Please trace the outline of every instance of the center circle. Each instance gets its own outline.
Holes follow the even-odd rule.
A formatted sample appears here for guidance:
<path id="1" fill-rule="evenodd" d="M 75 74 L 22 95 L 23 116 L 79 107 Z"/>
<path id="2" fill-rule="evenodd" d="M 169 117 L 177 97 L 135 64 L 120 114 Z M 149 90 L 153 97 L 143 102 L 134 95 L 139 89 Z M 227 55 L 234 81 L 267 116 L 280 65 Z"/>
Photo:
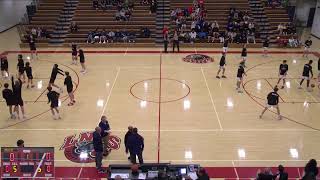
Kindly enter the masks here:
<path id="1" fill-rule="evenodd" d="M 190 88 L 185 82 L 174 79 L 166 78 L 153 78 L 149 79 L 146 79 L 135 83 L 131 86 L 130 91 L 131 95 L 136 98 L 143 101 L 155 103 L 167 103 L 171 102 L 178 101 L 186 97 L 190 94 Z"/>

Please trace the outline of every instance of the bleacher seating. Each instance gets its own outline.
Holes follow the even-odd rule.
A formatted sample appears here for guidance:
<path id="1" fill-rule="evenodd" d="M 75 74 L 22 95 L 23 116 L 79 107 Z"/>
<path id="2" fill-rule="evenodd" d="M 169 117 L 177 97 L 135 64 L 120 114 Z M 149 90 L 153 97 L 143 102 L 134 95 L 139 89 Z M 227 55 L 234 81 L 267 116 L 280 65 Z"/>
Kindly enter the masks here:
<path id="1" fill-rule="evenodd" d="M 205 0 L 205 7 L 207 11 L 207 16 L 204 20 L 211 23 L 217 21 L 219 25 L 220 29 L 220 31 L 225 31 L 227 24 L 229 12 L 230 8 L 235 8 L 238 10 L 243 11 L 248 10 L 246 11 L 250 12 L 250 8 L 248 2 L 248 0 Z M 171 10 L 173 10 L 179 8 L 186 8 L 192 6 L 193 2 L 193 0 L 176 0 L 171 2 Z M 196 45 L 192 44 L 184 44 L 187 46 L 198 46 L 213 47 L 212 42 L 211 44 L 205 43 L 196 43 Z M 261 39 L 256 37 L 256 40 L 257 44 L 249 44 L 248 47 L 261 47 Z M 187 20 L 187 29 L 190 30 L 191 22 L 191 20 Z M 242 47 L 242 45 L 236 44 L 232 44 L 229 46 L 234 47 Z M 215 46 L 222 46 L 221 43 L 215 43 L 214 47 Z M 174 27 L 175 22 L 172 22 L 170 27 Z"/>
<path id="2" fill-rule="evenodd" d="M 113 6 L 111 10 L 96 10 L 92 8 L 91 0 L 79 0 L 79 3 L 73 19 L 77 23 L 79 28 L 78 32 L 74 33 L 70 33 L 65 40 L 66 43 L 76 42 L 77 43 L 85 43 L 86 41 L 88 32 L 99 28 L 100 32 L 103 28 L 107 31 L 112 30 L 126 30 L 130 31 L 139 32 L 142 27 L 148 27 L 153 33 L 155 30 L 155 14 L 149 14 L 149 10 L 147 6 L 143 6 L 136 2 L 134 8 L 133 12 L 129 21 L 116 21 L 115 18 L 116 9 Z M 150 45 L 154 44 L 154 38 L 144 38 L 136 37 L 136 44 L 143 45 Z M 111 45 L 113 46 L 117 44 L 121 46 L 124 43 L 112 43 Z"/>
<path id="3" fill-rule="evenodd" d="M 116 21 L 115 18 L 116 8 L 112 6 L 112 9 L 106 11 L 93 9 L 91 0 L 79 0 L 75 13 L 72 20 L 76 22 L 79 28 L 77 32 L 73 33 L 69 32 L 65 38 L 65 45 L 68 45 L 72 42 L 82 43 L 85 44 L 88 32 L 97 28 L 100 30 L 105 29 L 106 31 L 113 30 L 125 30 L 139 32 L 142 27 L 148 27 L 151 31 L 151 38 L 143 38 L 137 37 L 136 42 L 134 46 L 155 46 L 156 14 L 149 14 L 149 7 L 141 5 L 139 0 L 135 2 L 135 6 L 130 21 Z M 30 21 L 30 24 L 24 26 L 24 34 L 29 33 L 32 27 L 41 27 L 50 32 L 54 30 L 61 11 L 63 9 L 65 0 L 43 0 L 38 6 L 37 11 Z M 220 31 L 224 31 L 227 24 L 227 18 L 230 8 L 235 8 L 238 10 L 251 12 L 250 11 L 248 0 L 205 0 L 205 7 L 207 10 L 207 14 L 206 21 L 211 22 L 217 21 L 220 27 Z M 268 17 L 272 30 L 276 30 L 279 23 L 285 23 L 289 22 L 289 19 L 285 9 L 281 8 L 275 8 L 265 7 L 265 11 Z M 175 0 L 170 2 L 170 10 L 192 6 L 193 0 Z M 37 39 L 37 46 L 48 46 L 48 39 Z M 123 46 L 123 43 L 112 43 L 111 45 L 87 44 L 90 46 Z M 249 44 L 249 47 L 261 47 L 261 39 L 256 37 L 257 44 Z M 212 44 L 204 43 L 196 43 L 196 44 L 186 46 L 197 46 L 212 47 Z M 28 46 L 25 39 L 21 38 L 22 42 L 21 46 Z M 187 29 L 190 29 L 191 24 L 191 20 L 188 20 L 187 25 Z M 231 47 L 239 47 L 242 45 L 231 45 Z M 217 46 L 221 46 L 220 42 Z"/>

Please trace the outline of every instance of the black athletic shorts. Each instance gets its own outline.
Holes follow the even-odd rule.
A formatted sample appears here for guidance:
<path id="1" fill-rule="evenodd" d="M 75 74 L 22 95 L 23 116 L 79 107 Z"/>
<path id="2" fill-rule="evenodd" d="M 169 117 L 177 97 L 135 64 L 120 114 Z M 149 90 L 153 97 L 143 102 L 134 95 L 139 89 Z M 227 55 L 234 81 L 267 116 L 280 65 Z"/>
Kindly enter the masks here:
<path id="1" fill-rule="evenodd" d="M 25 68 L 19 68 L 19 70 L 18 70 L 20 74 L 23 74 L 25 70 L 23 69 Z"/>
<path id="2" fill-rule="evenodd" d="M 15 103 L 16 107 L 17 106 L 20 105 L 18 106 L 23 106 L 24 104 L 23 100 L 20 98 L 21 99 L 17 99 Z"/>
<path id="3" fill-rule="evenodd" d="M 30 44 L 30 50 L 32 51 L 36 51 L 36 48 L 34 44 Z"/>
<path id="4" fill-rule="evenodd" d="M 7 106 L 11 106 L 15 105 L 15 103 L 13 99 L 10 99 L 6 100 L 6 102 Z"/>
<path id="5" fill-rule="evenodd" d="M 52 101 L 50 106 L 51 108 L 55 108 L 58 107 L 59 101 L 57 99 L 56 101 Z"/>
<path id="6" fill-rule="evenodd" d="M 71 87 L 67 87 L 67 92 L 70 93 L 73 91 L 73 86 L 69 86 Z"/>
<path id="7" fill-rule="evenodd" d="M 8 67 L 1 67 L 1 71 L 8 71 Z"/>
<path id="8" fill-rule="evenodd" d="M 27 78 L 31 80 L 33 79 L 33 76 L 31 75 L 27 75 Z"/>

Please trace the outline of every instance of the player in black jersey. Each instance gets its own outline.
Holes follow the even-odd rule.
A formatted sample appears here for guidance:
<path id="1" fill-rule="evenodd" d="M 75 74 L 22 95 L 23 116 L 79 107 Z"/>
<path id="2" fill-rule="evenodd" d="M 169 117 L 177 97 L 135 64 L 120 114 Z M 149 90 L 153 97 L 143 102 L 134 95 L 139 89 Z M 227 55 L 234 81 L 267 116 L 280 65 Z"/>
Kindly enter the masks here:
<path id="1" fill-rule="evenodd" d="M 32 67 L 31 67 L 29 62 L 26 62 L 25 73 L 26 71 L 27 79 L 28 79 L 27 84 L 27 88 L 31 87 L 32 88 L 34 87 L 33 82 Z"/>
<path id="2" fill-rule="evenodd" d="M 82 68 L 83 69 L 79 72 L 86 73 L 85 59 L 84 52 L 82 49 L 79 49 L 79 53 L 80 63 Z"/>
<path id="3" fill-rule="evenodd" d="M 243 76 L 246 75 L 244 68 L 244 64 L 245 63 L 241 62 L 238 68 L 237 73 L 237 80 L 236 87 L 237 85 L 236 90 L 240 93 L 242 93 L 240 86 L 242 84 L 243 80 Z"/>
<path id="4" fill-rule="evenodd" d="M 247 51 L 246 44 L 244 44 L 243 47 L 241 54 L 242 62 L 244 62 L 244 67 L 246 67 L 245 62 L 246 64 L 247 56 Z"/>
<path id="5" fill-rule="evenodd" d="M 25 81 L 25 72 L 24 74 L 25 70 L 25 66 L 24 62 L 23 57 L 20 53 L 18 56 L 18 62 L 17 64 L 18 76 L 20 80 L 22 77 L 23 81 L 24 83 Z"/>
<path id="6" fill-rule="evenodd" d="M 8 61 L 6 56 L 2 56 L 0 59 L 0 64 L 1 68 L 0 66 L 1 70 L 1 74 L 3 78 L 7 78 L 9 77 L 8 66 Z"/>
<path id="7" fill-rule="evenodd" d="M 227 53 L 228 50 L 229 38 L 227 38 L 224 40 L 223 47 L 223 53 Z"/>
<path id="8" fill-rule="evenodd" d="M 77 64 L 77 45 L 74 43 L 71 44 L 72 50 L 72 64 L 78 65 Z"/>
<path id="9" fill-rule="evenodd" d="M 30 49 L 31 55 L 31 59 L 34 60 L 34 54 L 36 57 L 36 59 L 38 59 L 37 48 L 36 50 L 35 40 L 32 34 L 31 33 L 28 37 L 28 41 Z"/>
<path id="10" fill-rule="evenodd" d="M 24 102 L 22 98 L 22 82 L 18 77 L 18 80 L 14 81 L 14 77 L 12 75 L 11 79 L 13 95 L 14 98 L 13 98 L 15 106 L 15 113 L 16 111 L 18 118 L 19 116 L 19 108 L 20 106 L 22 117 L 23 115 L 22 119 L 26 119 L 25 115 L 24 106 Z"/>
<path id="11" fill-rule="evenodd" d="M 73 84 L 72 79 L 69 73 L 70 72 L 65 72 L 66 78 L 65 76 L 64 85 L 66 86 L 69 98 L 70 98 L 70 103 L 68 103 L 68 106 L 70 106 L 74 105 L 75 101 L 73 91 Z"/>
<path id="12" fill-rule="evenodd" d="M 5 100 L 7 105 L 9 108 L 9 112 L 11 116 L 11 119 L 15 119 L 15 116 L 13 112 L 14 112 L 13 109 L 13 108 L 15 105 L 13 92 L 10 88 L 9 90 L 9 85 L 10 84 L 6 83 L 4 84 L 4 88 L 2 92 L 2 96 Z"/>
<path id="13" fill-rule="evenodd" d="M 285 85 L 286 81 L 286 76 L 288 71 L 288 67 L 287 60 L 283 60 L 283 62 L 279 67 L 279 78 L 277 84 L 278 85 L 282 79 L 283 81 L 283 86 L 282 84 L 281 89 L 283 89 Z"/>
<path id="14" fill-rule="evenodd" d="M 56 80 L 57 74 L 59 74 L 63 76 L 64 76 L 63 72 L 62 70 L 58 68 L 58 64 L 54 64 L 51 74 L 49 82 L 49 87 L 53 86 L 60 89 L 62 92 L 62 88 L 61 88 L 58 86 L 54 84 L 55 80 Z"/>
<path id="15" fill-rule="evenodd" d="M 58 108 L 59 104 L 59 98 L 60 94 L 53 90 L 52 91 L 52 87 L 47 87 L 48 93 L 47 92 L 48 101 L 48 105 L 51 101 L 50 108 L 54 119 L 61 119 Z M 56 110 L 56 114 L 55 112 Z"/>
<path id="16" fill-rule="evenodd" d="M 280 111 L 278 103 L 279 103 L 279 97 L 277 85 L 274 89 L 274 91 L 269 93 L 267 97 L 267 103 L 264 109 L 259 117 L 261 119 L 263 115 L 266 111 L 267 109 L 271 108 L 275 108 L 277 109 L 278 119 L 281 120 L 282 118 L 281 114 L 280 116 Z"/>
<path id="17" fill-rule="evenodd" d="M 305 64 L 303 69 L 302 78 L 300 82 L 300 84 L 298 88 L 301 89 L 302 89 L 302 82 L 303 84 L 304 80 L 307 80 L 307 89 L 308 91 L 312 91 L 313 90 L 309 88 L 310 83 L 310 79 L 312 79 L 313 75 L 312 66 L 311 66 L 313 62 L 313 60 L 309 60 L 308 64 Z"/>
<path id="18" fill-rule="evenodd" d="M 225 74 L 224 76 L 225 71 L 226 61 L 226 54 L 224 53 L 223 52 L 219 63 L 219 69 L 217 73 L 216 78 L 220 79 L 220 76 L 219 76 L 221 69 L 222 71 L 222 78 L 226 78 Z"/>
<path id="19" fill-rule="evenodd" d="M 268 56 L 269 40 L 268 37 L 264 40 L 263 45 L 263 56 L 266 57 Z"/>
<path id="20" fill-rule="evenodd" d="M 312 43 L 311 37 L 309 37 L 305 42 L 305 43 L 304 47 L 305 45 L 304 50 L 303 57 L 308 57 Z"/>

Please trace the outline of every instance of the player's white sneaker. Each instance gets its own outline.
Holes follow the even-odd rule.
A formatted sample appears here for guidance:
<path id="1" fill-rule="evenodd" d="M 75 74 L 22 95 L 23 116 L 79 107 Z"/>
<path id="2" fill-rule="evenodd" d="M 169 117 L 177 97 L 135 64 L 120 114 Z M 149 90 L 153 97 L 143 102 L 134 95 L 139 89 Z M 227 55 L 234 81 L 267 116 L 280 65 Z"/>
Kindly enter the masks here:
<path id="1" fill-rule="evenodd" d="M 282 115 L 278 116 L 278 120 L 282 120 L 282 116 L 280 116 Z"/>

